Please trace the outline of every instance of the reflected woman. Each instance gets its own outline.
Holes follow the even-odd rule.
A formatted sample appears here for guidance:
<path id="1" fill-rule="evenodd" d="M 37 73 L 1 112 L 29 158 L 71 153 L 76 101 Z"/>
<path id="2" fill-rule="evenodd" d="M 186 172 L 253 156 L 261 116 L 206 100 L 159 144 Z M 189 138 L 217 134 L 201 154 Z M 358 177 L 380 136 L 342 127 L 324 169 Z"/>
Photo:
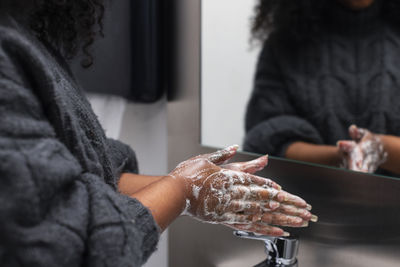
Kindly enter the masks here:
<path id="1" fill-rule="evenodd" d="M 400 0 L 279 0 L 259 0 L 252 28 L 253 37 L 265 43 L 259 58 L 252 95 L 247 108 L 245 150 L 258 153 L 265 153 L 309 162 L 334 166 L 344 166 L 356 171 L 373 172 L 380 168 L 379 172 L 400 173 L 400 137 L 400 104 L 400 20 L 398 16 L 400 9 Z"/>

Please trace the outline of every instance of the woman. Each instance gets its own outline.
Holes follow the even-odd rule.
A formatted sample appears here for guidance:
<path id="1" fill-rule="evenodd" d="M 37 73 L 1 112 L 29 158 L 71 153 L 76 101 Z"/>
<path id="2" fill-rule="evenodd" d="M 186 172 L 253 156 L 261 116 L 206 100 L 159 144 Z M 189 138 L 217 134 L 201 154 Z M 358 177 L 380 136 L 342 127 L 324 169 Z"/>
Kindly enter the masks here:
<path id="1" fill-rule="evenodd" d="M 252 152 L 263 153 L 316 163 L 336 166 L 343 165 L 353 170 L 373 172 L 379 167 L 387 172 L 400 174 L 400 138 L 400 123 L 399 110 L 400 90 L 398 81 L 400 77 L 400 66 L 397 62 L 400 55 L 400 23 L 398 15 L 400 8 L 400 1 L 394 0 L 259 0 L 252 28 L 254 38 L 265 42 L 258 64 L 253 92 L 247 108 L 245 149 Z"/>
<path id="2" fill-rule="evenodd" d="M 107 139 L 84 95 L 72 76 L 65 59 L 73 58 L 81 49 L 83 54 L 82 67 L 88 67 L 94 63 L 89 48 L 97 36 L 102 34 L 103 0 L 61 1 L 57 0 L 19 1 L 0 0 L 0 228 L 0 266 L 141 266 L 155 249 L 160 233 L 177 217 L 183 212 L 204 222 L 225 224 L 233 228 L 271 235 L 288 235 L 283 230 L 271 225 L 305 227 L 310 220 L 316 221 L 309 211 L 310 207 L 305 201 L 282 190 L 276 183 L 250 174 L 263 168 L 267 162 L 267 156 L 251 162 L 220 165 L 234 156 L 238 147 L 231 147 L 212 154 L 198 156 L 182 163 L 168 175 L 161 177 L 149 177 L 138 175 L 135 154 L 129 147 L 117 141 Z"/>

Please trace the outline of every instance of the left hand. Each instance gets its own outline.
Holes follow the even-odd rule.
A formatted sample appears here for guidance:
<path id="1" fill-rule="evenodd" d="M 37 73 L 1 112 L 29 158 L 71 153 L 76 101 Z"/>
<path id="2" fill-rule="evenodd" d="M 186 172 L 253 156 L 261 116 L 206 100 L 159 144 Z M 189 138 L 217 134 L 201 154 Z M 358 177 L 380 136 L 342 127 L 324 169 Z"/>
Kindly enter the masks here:
<path id="1" fill-rule="evenodd" d="M 339 149 L 343 154 L 343 163 L 344 167 L 354 171 L 358 171 L 362 172 L 371 173 L 375 172 L 381 164 L 382 164 L 386 161 L 387 155 L 383 144 L 379 135 L 373 133 L 366 129 L 360 128 L 352 124 L 349 129 L 349 133 L 352 140 L 343 140 L 338 142 L 337 145 Z"/>

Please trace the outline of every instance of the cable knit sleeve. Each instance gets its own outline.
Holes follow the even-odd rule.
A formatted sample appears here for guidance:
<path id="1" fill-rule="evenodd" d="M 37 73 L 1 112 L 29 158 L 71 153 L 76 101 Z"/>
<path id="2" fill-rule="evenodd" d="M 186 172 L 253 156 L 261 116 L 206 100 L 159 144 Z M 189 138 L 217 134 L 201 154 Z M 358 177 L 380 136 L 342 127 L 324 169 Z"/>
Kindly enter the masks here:
<path id="1" fill-rule="evenodd" d="M 1 36 L 0 41 L 0 266 L 76 267 L 81 266 L 141 266 L 155 249 L 159 238 L 159 229 L 149 210 L 138 201 L 118 193 L 98 175 L 85 171 L 79 161 L 60 140 L 44 111 L 47 104 L 42 102 L 35 92 L 38 85 L 30 76 L 29 65 L 23 63 L 8 52 L 24 45 L 22 40 L 17 47 L 13 41 L 18 38 L 17 33 L 10 34 L 8 30 L 0 29 Z M 111 148 L 115 153 L 115 158 L 122 170 L 135 170 L 136 165 L 132 151 L 119 145 Z M 38 64 L 33 58 L 30 64 Z"/>
<path id="2" fill-rule="evenodd" d="M 317 144 L 322 143 L 322 138 L 316 129 L 311 123 L 297 115 L 287 88 L 285 84 L 284 79 L 274 56 L 273 44 L 276 38 L 272 35 L 266 42 L 259 57 L 255 78 L 254 89 L 247 107 L 246 118 L 246 134 L 244 144 L 244 149 L 251 152 L 263 154 L 267 153 L 271 155 L 284 157 L 287 147 L 292 143 L 296 141 L 303 141 Z"/>
<path id="3" fill-rule="evenodd" d="M 120 177 L 122 173 L 133 173 L 137 174 L 139 172 L 137 160 L 135 152 L 131 148 L 131 147 L 117 140 L 111 139 L 107 139 L 108 147 L 108 154 L 110 157 L 116 171 L 115 176 Z"/>

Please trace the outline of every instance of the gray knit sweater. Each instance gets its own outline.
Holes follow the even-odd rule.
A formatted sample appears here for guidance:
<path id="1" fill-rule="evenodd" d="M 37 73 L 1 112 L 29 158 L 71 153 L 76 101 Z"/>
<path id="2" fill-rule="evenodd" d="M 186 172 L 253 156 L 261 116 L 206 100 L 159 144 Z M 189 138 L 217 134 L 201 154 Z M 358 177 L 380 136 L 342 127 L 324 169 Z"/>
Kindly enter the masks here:
<path id="1" fill-rule="evenodd" d="M 274 32 L 267 41 L 259 57 L 253 92 L 247 108 L 245 150 L 260 153 L 267 153 L 277 156 L 284 156 L 288 146 L 295 141 L 335 145 L 338 140 L 349 139 L 348 128 L 353 123 L 377 133 L 384 134 L 400 135 L 400 32 L 385 21 L 381 9 L 380 1 L 376 1 L 371 7 L 357 12 L 348 10 L 337 4 L 333 4 L 325 25 L 320 25 L 323 33 L 303 42 L 286 41 L 284 32 Z"/>
<path id="2" fill-rule="evenodd" d="M 159 230 L 150 212 L 139 201 L 117 193 L 116 186 L 121 172 L 137 172 L 137 166 L 134 152 L 127 146 L 117 141 L 107 139 L 88 102 L 61 59 L 56 59 L 50 50 L 8 16 L 1 16 L 0 23 L 0 266 L 37 266 L 41 267 L 62 266 L 68 267 L 87 266 L 141 266 L 155 249 L 159 236 Z"/>

